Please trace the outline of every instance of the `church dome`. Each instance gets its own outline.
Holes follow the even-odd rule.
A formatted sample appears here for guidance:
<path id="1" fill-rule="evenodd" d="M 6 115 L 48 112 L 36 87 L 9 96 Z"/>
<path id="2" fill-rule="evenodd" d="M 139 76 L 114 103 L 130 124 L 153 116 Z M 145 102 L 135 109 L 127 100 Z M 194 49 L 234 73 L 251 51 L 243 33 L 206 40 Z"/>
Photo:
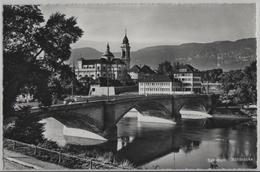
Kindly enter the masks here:
<path id="1" fill-rule="evenodd" d="M 107 50 L 104 54 L 103 52 L 103 56 L 110 57 L 114 57 L 113 53 L 112 53 L 108 51 Z"/>
<path id="2" fill-rule="evenodd" d="M 109 60 L 113 58 L 114 58 L 114 57 L 113 53 L 110 52 L 110 48 L 108 43 L 107 45 L 107 49 L 105 53 L 104 52 L 102 56 L 108 59 Z"/>

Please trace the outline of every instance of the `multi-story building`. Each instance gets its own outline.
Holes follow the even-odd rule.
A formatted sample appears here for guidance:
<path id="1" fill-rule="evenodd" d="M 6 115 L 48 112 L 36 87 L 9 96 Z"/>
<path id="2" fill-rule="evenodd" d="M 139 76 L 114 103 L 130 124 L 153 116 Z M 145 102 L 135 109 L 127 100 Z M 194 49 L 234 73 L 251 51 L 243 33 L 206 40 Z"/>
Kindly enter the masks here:
<path id="1" fill-rule="evenodd" d="M 184 92 L 197 93 L 201 93 L 202 90 L 201 77 L 199 70 L 196 69 L 191 66 L 186 64 L 187 65 L 183 65 L 179 66 L 178 67 L 174 73 L 174 78 L 177 79 L 182 82 L 182 91 Z"/>
<path id="2" fill-rule="evenodd" d="M 121 57 L 115 58 L 113 54 L 110 50 L 109 44 L 107 44 L 107 48 L 105 53 L 98 59 L 86 59 L 82 58 L 78 60 L 77 65 L 75 69 L 75 73 L 76 73 L 78 79 L 79 79 L 86 76 L 92 78 L 92 79 L 96 79 L 100 77 L 107 77 L 113 79 L 121 80 L 125 78 L 130 65 L 130 47 L 128 39 L 126 35 L 125 34 L 121 47 L 122 50 Z"/>
<path id="3" fill-rule="evenodd" d="M 202 89 L 201 79 L 200 72 L 196 69 L 189 65 L 180 65 L 176 70 L 173 75 L 173 78 L 169 78 L 168 76 L 155 74 L 145 75 L 140 75 L 138 81 L 139 90 L 139 94 L 186 94 L 201 93 Z"/>
<path id="4" fill-rule="evenodd" d="M 169 78 L 168 76 L 155 74 L 153 75 L 146 75 L 148 76 L 143 75 L 139 80 L 138 84 L 139 88 L 139 94 L 173 94 L 173 93 L 181 91 L 181 82 L 178 80 Z"/>

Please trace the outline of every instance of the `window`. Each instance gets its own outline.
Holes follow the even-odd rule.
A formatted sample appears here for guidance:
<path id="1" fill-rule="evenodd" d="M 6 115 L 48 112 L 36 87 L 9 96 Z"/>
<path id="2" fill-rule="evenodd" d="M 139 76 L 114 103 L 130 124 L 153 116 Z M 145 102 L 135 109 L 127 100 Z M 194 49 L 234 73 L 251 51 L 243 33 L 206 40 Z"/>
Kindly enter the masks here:
<path id="1" fill-rule="evenodd" d="M 179 69 L 179 72 L 187 72 L 187 69 L 183 68 L 185 69 Z"/>

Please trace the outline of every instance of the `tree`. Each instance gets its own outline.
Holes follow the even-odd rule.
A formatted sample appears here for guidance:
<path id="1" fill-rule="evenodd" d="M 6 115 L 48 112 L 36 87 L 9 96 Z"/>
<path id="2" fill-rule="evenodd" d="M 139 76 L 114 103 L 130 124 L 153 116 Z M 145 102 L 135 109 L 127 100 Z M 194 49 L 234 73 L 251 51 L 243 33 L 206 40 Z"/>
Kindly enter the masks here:
<path id="1" fill-rule="evenodd" d="M 17 95 L 21 94 L 25 87 L 31 88 L 32 94 L 44 105 L 50 105 L 52 100 L 53 94 L 56 94 L 59 87 L 63 87 L 62 82 L 70 82 L 74 75 L 70 67 L 63 62 L 70 58 L 71 49 L 70 44 L 75 42 L 82 36 L 83 32 L 76 24 L 77 24 L 75 17 L 66 18 L 64 14 L 56 13 L 50 16 L 46 23 L 44 23 L 44 18 L 38 6 L 24 5 L 4 5 L 3 12 L 3 51 L 4 77 L 3 81 L 4 91 L 3 105 L 4 119 L 13 115 L 13 107 Z"/>
<path id="2" fill-rule="evenodd" d="M 207 82 L 215 82 L 213 83 L 218 82 L 220 81 L 220 76 L 222 75 L 223 71 L 222 69 L 211 69 L 213 70 L 209 70 L 203 71 L 201 73 L 202 81 Z"/>
<path id="3" fill-rule="evenodd" d="M 170 62 L 166 61 L 160 64 L 159 65 L 157 71 L 158 74 L 169 75 L 172 73 L 173 69 L 173 68 Z"/>
<path id="4" fill-rule="evenodd" d="M 239 70 L 231 71 L 225 73 L 221 76 L 221 80 L 225 93 L 227 93 L 231 90 L 235 90 L 235 95 L 233 96 L 233 100 L 237 103 L 256 103 L 257 96 L 256 83 L 256 61 L 254 61 L 248 66 L 243 70 Z"/>
<path id="5" fill-rule="evenodd" d="M 234 70 L 227 72 L 223 73 L 223 75 L 222 75 L 220 80 L 222 83 L 223 90 L 227 93 L 231 90 L 236 89 L 237 89 L 239 85 L 238 86 L 238 82 L 244 77 L 243 71 L 242 73 L 242 70 Z"/>
<path id="6" fill-rule="evenodd" d="M 243 70 L 243 73 L 244 77 L 240 80 L 239 84 L 239 88 L 238 95 L 241 101 L 241 102 L 246 103 L 256 103 L 257 98 L 256 81 L 256 61 L 253 62 Z"/>
<path id="7" fill-rule="evenodd" d="M 77 93 L 85 95 L 88 95 L 90 89 L 90 85 L 94 82 L 94 79 L 90 77 L 88 77 L 87 75 L 79 79 L 79 82 L 77 84 L 78 88 L 77 86 Z"/>
<path id="8" fill-rule="evenodd" d="M 9 124 L 4 126 L 4 137 L 11 139 L 17 140 L 23 142 L 30 144 L 34 144 L 36 145 L 44 141 L 44 137 L 43 135 L 44 129 L 44 125 L 43 123 L 39 123 L 37 118 L 30 118 L 32 119 L 25 118 L 28 116 L 27 112 L 28 108 L 26 107 L 23 112 L 19 116 L 16 120 Z"/>

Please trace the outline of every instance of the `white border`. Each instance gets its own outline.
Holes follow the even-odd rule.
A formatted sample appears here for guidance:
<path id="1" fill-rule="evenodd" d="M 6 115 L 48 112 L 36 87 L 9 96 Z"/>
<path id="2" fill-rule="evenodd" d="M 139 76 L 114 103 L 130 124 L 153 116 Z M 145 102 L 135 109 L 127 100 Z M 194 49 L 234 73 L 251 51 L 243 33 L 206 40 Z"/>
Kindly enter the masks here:
<path id="1" fill-rule="evenodd" d="M 251 3 L 256 3 L 256 29 L 257 47 L 258 47 L 260 39 L 259 37 L 260 27 L 259 28 L 260 20 L 260 3 L 256 0 L 195 0 L 139 0 L 79 0 L 72 2 L 72 0 L 37 0 L 39 1 L 31 0 L 0 0 L 1 7 L 0 8 L 0 12 L 2 13 L 3 10 L 2 7 L 3 4 L 54 4 L 52 5 L 59 4 L 66 4 L 70 5 L 77 4 L 96 4 L 100 3 L 105 4 L 143 4 L 159 4 L 163 3 L 163 4 L 167 3 L 174 4 L 198 4 L 207 3 L 220 4 L 224 3 L 229 4 L 238 4 L 242 3 L 246 4 Z M 260 170 L 260 160 L 259 162 L 260 154 L 260 150 L 258 149 L 259 145 L 259 139 L 258 141 L 259 135 L 260 127 L 258 122 L 257 127 L 257 169 L 234 169 L 214 170 L 217 171 L 235 171 L 239 170 L 244 171 L 255 171 Z M 2 110 L 3 96 L 0 96 L 0 104 L 1 102 L 0 109 L 1 114 L 0 117 L 1 122 L 0 125 L 0 133 L 1 137 L 0 142 L 0 146 L 2 146 L 2 126 L 3 126 L 2 122 L 3 118 L 2 114 L 3 114 Z M 258 61 L 260 58 L 258 58 L 260 54 L 260 50 L 257 48 L 257 88 L 260 87 L 260 81 L 259 68 L 260 62 Z M 0 90 L 3 94 L 3 70 L 1 70 L 0 75 L 0 79 L 1 83 Z M 0 164 L 0 169 L 3 169 L 3 149 L 0 149 L 0 157 L 2 161 Z M 189 169 L 188 171 L 208 171 L 207 169 Z M 1 24 L 0 35 L 1 40 L 2 40 L 2 15 L 0 17 Z M 0 67 L 3 69 L 3 57 L 1 53 L 0 63 Z M 258 88 L 257 91 L 257 99 L 260 100 L 260 93 Z M 257 120 L 259 122 L 260 118 L 259 116 L 260 112 L 259 107 L 257 110 L 258 115 Z M 164 171 L 167 170 L 154 170 L 141 170 L 144 171 Z M 188 170 L 183 169 L 179 169 L 176 171 L 186 171 Z M 0 42 L 0 47 L 2 53 L 2 41 Z M 257 106 L 260 107 L 260 102 L 257 101 Z M 174 171 L 176 170 L 168 170 L 166 171 Z M 84 171 L 82 170 L 75 170 L 78 171 Z M 118 171 L 117 169 L 112 171 Z M 76 171 L 74 170 L 68 170 L 71 171 Z M 59 171 L 61 170 L 56 170 Z M 105 170 L 100 170 L 103 171 Z"/>

